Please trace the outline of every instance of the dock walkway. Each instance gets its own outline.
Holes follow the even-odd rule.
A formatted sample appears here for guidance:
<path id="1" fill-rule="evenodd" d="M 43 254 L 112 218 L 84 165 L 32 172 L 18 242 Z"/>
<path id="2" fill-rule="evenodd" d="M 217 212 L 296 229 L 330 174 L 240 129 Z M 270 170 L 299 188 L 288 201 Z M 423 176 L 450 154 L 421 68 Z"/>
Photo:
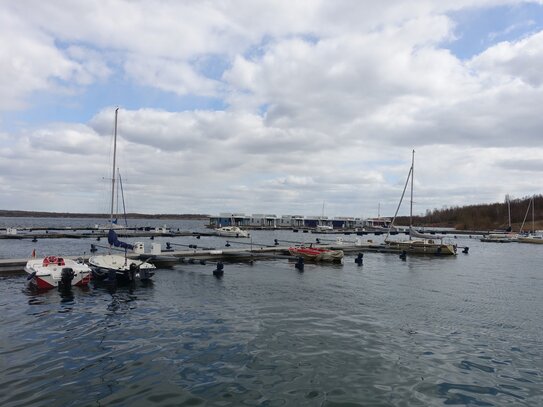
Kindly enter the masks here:
<path id="1" fill-rule="evenodd" d="M 294 259 L 295 257 L 290 255 L 288 249 L 290 248 L 285 246 L 263 247 L 256 247 L 250 248 L 228 248 L 217 250 L 204 250 L 198 249 L 178 251 L 163 251 L 160 255 L 175 257 L 179 259 L 179 264 L 184 259 L 192 259 L 227 262 L 233 262 L 259 260 L 290 257 Z M 382 244 L 364 244 L 358 245 L 345 244 L 337 245 L 313 245 L 317 247 L 336 250 L 343 250 L 346 254 L 360 252 L 399 253 L 399 250 L 388 247 Z M 11 274 L 24 272 L 24 268 L 29 258 L 25 259 L 0 259 L 0 274 Z M 140 258 L 141 254 L 130 253 L 127 257 L 132 258 Z M 63 256 L 70 259 L 83 258 L 83 256 Z"/>

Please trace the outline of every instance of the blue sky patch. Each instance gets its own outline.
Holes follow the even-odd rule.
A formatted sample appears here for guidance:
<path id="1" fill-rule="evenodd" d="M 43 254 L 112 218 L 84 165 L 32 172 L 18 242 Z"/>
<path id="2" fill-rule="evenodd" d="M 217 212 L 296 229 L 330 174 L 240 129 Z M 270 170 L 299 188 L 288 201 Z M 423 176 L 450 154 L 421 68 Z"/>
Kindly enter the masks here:
<path id="1" fill-rule="evenodd" d="M 505 41 L 514 41 L 543 29 L 543 5 L 531 3 L 525 3 L 514 6 L 504 6 L 489 8 L 477 8 L 450 13 L 449 17 L 456 23 L 455 33 L 456 39 L 449 43 L 441 44 L 444 48 L 448 49 L 460 59 L 469 59 L 495 44 Z"/>

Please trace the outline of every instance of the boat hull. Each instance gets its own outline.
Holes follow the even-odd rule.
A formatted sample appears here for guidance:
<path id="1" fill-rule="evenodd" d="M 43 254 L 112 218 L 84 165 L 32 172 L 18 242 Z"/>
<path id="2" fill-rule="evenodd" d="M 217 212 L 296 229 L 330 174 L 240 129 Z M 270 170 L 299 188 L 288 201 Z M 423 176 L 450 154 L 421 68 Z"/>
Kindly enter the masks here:
<path id="1" fill-rule="evenodd" d="M 229 227 L 224 227 L 216 229 L 215 230 L 215 231 L 218 236 L 225 237 L 247 238 L 251 236 L 250 235 L 247 231 L 243 230 L 238 227 L 233 227 L 227 226 Z"/>
<path id="2" fill-rule="evenodd" d="M 457 255 L 457 249 L 455 245 L 450 244 L 436 243 L 432 241 L 426 241 L 412 240 L 410 241 L 392 241 L 386 242 L 388 247 L 395 249 L 401 252 L 405 251 L 406 253 L 415 254 L 444 255 Z"/>
<path id="3" fill-rule="evenodd" d="M 479 241 L 483 242 L 506 243 L 517 242 L 519 237 L 515 234 L 501 234 L 497 233 L 495 234 L 490 234 L 483 236 Z"/>
<path id="4" fill-rule="evenodd" d="M 114 281 L 118 283 L 129 283 L 136 280 L 146 281 L 151 279 L 154 275 L 156 267 L 149 263 L 143 263 L 142 261 L 130 259 L 123 256 L 113 255 L 101 255 L 89 257 L 89 265 L 92 271 L 92 278 L 98 281 Z"/>
<path id="5" fill-rule="evenodd" d="M 535 236 L 531 236 L 533 237 L 520 237 L 516 240 L 521 243 L 539 244 L 543 244 L 543 237 Z"/>

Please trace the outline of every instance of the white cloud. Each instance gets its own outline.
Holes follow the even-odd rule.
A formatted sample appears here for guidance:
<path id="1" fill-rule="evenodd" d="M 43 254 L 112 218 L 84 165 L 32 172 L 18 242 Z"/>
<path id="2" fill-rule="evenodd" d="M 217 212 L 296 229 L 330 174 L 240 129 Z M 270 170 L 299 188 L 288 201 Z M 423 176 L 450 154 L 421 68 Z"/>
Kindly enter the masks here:
<path id="1" fill-rule="evenodd" d="M 517 42 L 502 42 L 486 50 L 472 59 L 470 63 L 471 68 L 477 70 L 484 79 L 497 83 L 504 83 L 519 80 L 532 87 L 540 88 L 543 83 L 543 32 L 539 32 Z"/>
<path id="2" fill-rule="evenodd" d="M 220 88 L 220 84 L 213 80 L 209 79 L 195 71 L 191 65 L 187 63 L 166 58 L 157 58 L 155 59 L 143 58 L 139 56 L 128 57 L 124 67 L 125 72 L 139 85 L 147 86 L 151 88 L 156 88 L 165 91 L 174 93 L 178 95 L 195 94 L 203 96 L 217 96 Z"/>

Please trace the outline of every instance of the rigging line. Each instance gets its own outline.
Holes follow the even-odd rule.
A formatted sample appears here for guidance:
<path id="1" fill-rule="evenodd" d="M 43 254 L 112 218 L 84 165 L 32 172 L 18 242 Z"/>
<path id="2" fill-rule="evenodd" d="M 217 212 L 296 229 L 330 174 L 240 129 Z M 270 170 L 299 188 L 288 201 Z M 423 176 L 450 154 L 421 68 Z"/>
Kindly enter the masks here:
<path id="1" fill-rule="evenodd" d="M 118 218 L 119 214 L 119 200 L 120 188 L 117 188 L 116 195 L 116 205 L 115 214 L 115 218 Z M 117 173 L 118 181 L 120 184 L 120 175 L 119 168 L 117 168 Z M 117 221 L 119 220 L 117 219 L 116 219 Z"/>
<path id="2" fill-rule="evenodd" d="M 527 210 L 520 229 L 519 232 L 520 234 L 523 230 L 523 228 L 527 217 L 530 209 L 530 207 L 532 204 L 532 200 L 530 200 L 529 203 Z"/>
<path id="3" fill-rule="evenodd" d="M 118 172 L 119 178 L 119 185 L 120 187 L 122 200 L 124 217 L 125 222 L 125 226 L 128 227 L 126 212 L 125 201 L 124 196 L 124 192 L 122 183 L 122 179 L 120 173 L 121 172 Z"/>
<path id="4" fill-rule="evenodd" d="M 403 191 L 399 202 L 395 213 L 392 221 L 388 229 L 387 236 L 386 234 L 385 241 L 386 241 L 390 235 L 390 231 L 394 225 L 394 222 L 396 218 L 402 202 L 404 196 L 410 179 L 412 172 L 413 168 L 410 168 L 410 170 L 407 177 Z"/>

